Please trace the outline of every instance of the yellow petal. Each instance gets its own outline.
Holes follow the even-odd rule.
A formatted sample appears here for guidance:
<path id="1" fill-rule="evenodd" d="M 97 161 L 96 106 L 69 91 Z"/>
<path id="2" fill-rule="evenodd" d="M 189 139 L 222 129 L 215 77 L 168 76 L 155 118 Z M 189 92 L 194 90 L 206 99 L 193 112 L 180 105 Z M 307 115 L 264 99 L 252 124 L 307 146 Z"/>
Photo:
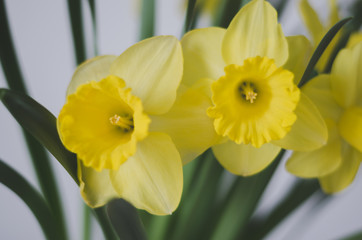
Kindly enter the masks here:
<path id="1" fill-rule="evenodd" d="M 346 48 L 352 48 L 359 43 L 362 42 L 362 32 L 355 32 L 357 33 L 353 33 L 348 40 L 348 42 Z"/>
<path id="2" fill-rule="evenodd" d="M 319 149 L 313 151 L 303 152 L 294 152 L 288 160 L 286 164 L 286 169 L 291 173 L 299 177 L 308 178 L 322 177 L 336 170 L 340 166 L 341 162 L 341 140 L 339 136 L 337 128 L 336 123 L 331 120 L 327 121 L 329 130 L 328 135 L 329 135 L 327 144 Z"/>
<path id="3" fill-rule="evenodd" d="M 362 160 L 362 154 L 348 145 L 342 146 L 342 162 L 337 170 L 326 176 L 319 179 L 322 189 L 327 193 L 335 193 L 340 191 L 344 189 L 349 186 L 352 182 L 358 170 L 360 163 L 361 158 Z"/>
<path id="4" fill-rule="evenodd" d="M 130 47 L 115 60 L 111 66 L 111 73 L 123 79 L 128 87 L 132 88 L 132 93 L 140 98 L 143 102 L 145 111 L 149 114 L 161 114 L 167 112 L 174 103 L 176 96 L 176 92 L 181 80 L 183 68 L 183 60 L 180 42 L 175 37 L 169 36 L 159 36 L 144 40 Z"/>
<path id="5" fill-rule="evenodd" d="M 351 145 L 357 149 L 361 152 L 362 152 L 362 108 L 360 107 L 355 107 L 357 106 L 346 109 L 346 110 L 343 114 L 338 124 L 339 131 L 342 137 Z"/>
<path id="6" fill-rule="evenodd" d="M 210 87 L 210 82 L 205 79 L 201 79 L 194 87 L 189 89 L 176 98 L 177 100 L 170 110 L 170 111 L 163 115 L 156 116 L 152 116 L 151 119 L 150 131 L 167 133 L 172 139 L 180 153 L 184 165 L 189 162 L 213 145 L 219 140 L 219 136 L 216 133 L 213 126 L 213 120 L 207 116 L 206 112 L 207 108 L 211 106 L 211 100 L 205 91 Z"/>
<path id="7" fill-rule="evenodd" d="M 110 55 L 103 56 L 98 56 L 94 58 L 90 59 L 79 65 L 74 73 L 71 81 L 68 86 L 67 91 L 67 95 L 74 93 L 81 84 L 87 83 L 91 81 L 99 81 L 104 78 L 110 75 L 110 67 L 112 63 L 116 58 L 116 56 Z"/>
<path id="8" fill-rule="evenodd" d="M 332 67 L 331 76 L 331 86 L 332 92 L 337 102 L 343 107 L 348 107 L 352 105 L 357 101 L 358 95 L 360 95 L 362 88 L 362 69 L 360 65 L 362 61 L 362 42 L 356 45 L 353 49 L 344 49 L 340 51 L 335 60 Z"/>
<path id="9" fill-rule="evenodd" d="M 305 85 L 302 88 L 302 92 L 312 100 L 312 101 L 317 107 L 324 119 L 329 118 L 335 120 L 333 121 L 338 121 L 342 113 L 343 109 L 337 104 L 331 91 L 330 84 L 330 75 L 321 74 L 323 75 L 319 75 L 311 80 Z"/>
<path id="10" fill-rule="evenodd" d="M 336 23 L 340 20 L 338 12 L 337 0 L 329 0 L 330 11 L 329 18 L 329 28 L 333 27 Z"/>
<path id="11" fill-rule="evenodd" d="M 210 78 L 216 80 L 223 75 L 223 71 L 225 64 L 221 54 L 221 46 L 222 40 L 226 31 L 225 29 L 214 27 L 207 28 L 199 29 L 188 32 L 182 39 L 181 42 L 183 50 L 184 60 L 184 73 L 182 82 L 186 85 L 190 86 L 198 80 L 202 78 Z"/>
<path id="12" fill-rule="evenodd" d="M 157 215 L 162 215 L 171 214 L 178 206 L 181 196 L 183 182 L 182 163 L 179 155 L 171 139 L 166 134 L 160 133 L 150 133 L 146 139 L 138 143 L 137 150 L 134 156 L 130 157 L 124 164 L 122 164 L 118 171 L 112 171 L 110 176 L 113 186 L 120 196 L 131 203 L 136 207 Z"/>
<path id="13" fill-rule="evenodd" d="M 291 150 L 302 151 L 308 151 L 316 149 L 326 144 L 328 136 L 328 132 L 327 127 L 322 117 L 317 108 L 310 99 L 302 93 L 299 102 L 295 111 L 297 118 L 291 129 L 283 139 L 271 142 L 283 148 Z"/>
<path id="14" fill-rule="evenodd" d="M 300 9 L 302 16 L 302 18 L 309 32 L 313 39 L 313 41 L 315 45 L 319 43 L 325 33 L 325 30 L 318 16 L 318 15 L 310 5 L 308 1 L 309 0 L 301 0 L 300 5 Z"/>
<path id="15" fill-rule="evenodd" d="M 288 44 L 289 50 L 289 57 L 286 63 L 283 67 L 284 68 L 289 70 L 294 73 L 294 80 L 295 84 L 298 84 L 301 79 L 302 75 L 303 75 L 307 65 L 313 52 L 313 49 L 311 44 L 308 39 L 303 36 L 299 35 L 297 36 L 293 36 L 287 37 Z"/>
<path id="16" fill-rule="evenodd" d="M 124 89 L 125 84 L 122 80 L 115 76 L 110 76 L 98 82 L 92 81 L 90 83 L 81 85 L 74 94 L 68 95 L 66 104 L 63 107 L 58 117 L 58 129 L 62 142 L 67 149 L 77 154 L 85 166 L 93 168 L 100 171 L 104 168 L 116 170 L 129 156 L 133 155 L 136 150 L 137 141 L 144 139 L 148 133 L 149 120 L 148 116 L 144 114 L 141 101 L 130 93 L 130 89 Z M 123 127 L 112 122 L 114 117 L 120 118 L 121 122 L 126 121 Z"/>
<path id="17" fill-rule="evenodd" d="M 86 167 L 82 164 L 80 160 L 78 160 L 78 176 L 80 183 L 80 191 L 82 196 L 84 200 L 90 207 L 95 208 L 99 207 L 104 205 L 112 199 L 118 197 L 117 191 L 116 193 L 111 182 L 108 169 L 102 170 L 100 173 L 92 168 Z"/>
<path id="18" fill-rule="evenodd" d="M 248 145 L 242 144 L 237 144 L 231 141 L 228 141 L 225 143 L 213 146 L 212 149 L 216 157 L 223 167 L 232 173 L 238 175 L 245 176 L 249 176 L 257 173 L 261 171 L 267 167 L 273 160 L 278 154 L 281 148 L 269 143 L 264 144 L 260 148 L 256 148 L 249 144 Z"/>
<path id="19" fill-rule="evenodd" d="M 222 45 L 222 54 L 224 59 L 227 64 L 235 64 L 242 65 L 245 59 L 258 56 L 274 59 L 277 66 L 282 66 L 288 58 L 288 44 L 280 25 L 277 21 L 277 13 L 273 7 L 267 2 L 263 0 L 255 0 L 245 5 L 233 19 L 230 24 L 226 32 Z"/>

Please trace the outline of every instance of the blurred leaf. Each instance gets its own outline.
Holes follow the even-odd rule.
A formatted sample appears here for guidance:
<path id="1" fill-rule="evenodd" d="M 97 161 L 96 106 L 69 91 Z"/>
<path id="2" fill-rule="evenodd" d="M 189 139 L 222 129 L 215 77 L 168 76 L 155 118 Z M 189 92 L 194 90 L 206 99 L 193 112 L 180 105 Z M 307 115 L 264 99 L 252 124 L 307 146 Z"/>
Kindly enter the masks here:
<path id="1" fill-rule="evenodd" d="M 111 222 L 120 239 L 123 240 L 142 240 L 147 239 L 142 223 L 139 217 L 136 209 L 129 203 L 122 199 L 118 199 L 110 202 L 107 206 L 107 212 L 109 216 Z"/>
<path id="2" fill-rule="evenodd" d="M 63 232 L 60 228 L 55 220 L 53 215 L 46 202 L 43 198 L 40 193 L 36 190 L 18 173 L 0 159 L 0 182 L 2 183 L 20 197 L 26 204 L 30 209 L 36 218 L 41 227 L 44 234 L 46 238 L 50 240 L 54 240 L 58 239 L 60 240 L 67 239 Z M 18 226 L 20 231 L 22 226 Z"/>
<path id="3" fill-rule="evenodd" d="M 141 25 L 140 40 L 154 36 L 155 13 L 155 0 L 142 0 L 141 19 Z"/>
<path id="4" fill-rule="evenodd" d="M 315 193 L 320 189 L 318 181 L 314 179 L 315 180 L 298 180 L 291 189 L 286 196 L 285 196 L 265 219 L 258 219 L 250 221 L 247 227 L 248 231 L 244 232 L 244 235 L 240 238 L 251 239 L 262 239 L 291 213 L 295 210 L 307 200 Z"/>
<path id="5" fill-rule="evenodd" d="M 35 172 L 42 191 L 56 218 L 58 223 L 63 230 L 65 236 L 67 231 L 64 219 L 63 208 L 62 210 L 61 199 L 59 195 L 54 173 L 51 166 L 49 157 L 45 150 L 30 134 L 23 132 L 28 147 Z M 27 92 L 19 65 L 9 27 L 5 5 L 4 0 L 0 0 L 0 58 L 3 70 L 8 86 L 12 89 L 26 94 Z"/>
<path id="6" fill-rule="evenodd" d="M 95 0 L 88 0 L 89 5 L 91 13 L 92 20 L 93 32 L 94 51 L 94 55 L 96 56 L 98 55 L 97 38 L 97 32 L 96 15 L 96 9 Z"/>
<path id="7" fill-rule="evenodd" d="M 273 174 L 284 154 L 286 150 L 281 150 L 281 151 L 268 168 L 256 175 L 248 177 L 239 177 L 225 202 L 221 204 L 221 208 L 215 215 L 217 216 L 216 221 L 210 228 L 215 230 L 211 234 L 213 240 L 221 239 L 226 240 L 238 239 L 237 237 L 246 230 L 246 226 L 251 216 L 254 212 L 261 197 Z"/>
<path id="8" fill-rule="evenodd" d="M 334 61 L 338 53 L 341 49 L 345 47 L 349 39 L 349 38 L 353 32 L 358 32 L 361 27 L 362 23 L 362 1 L 360 0 L 361 1 L 357 1 L 353 4 L 352 9 L 353 19 L 345 25 L 345 26 L 343 30 L 342 35 L 339 40 L 335 47 L 327 64 L 323 72 L 328 74 L 331 70 Z"/>
<path id="9" fill-rule="evenodd" d="M 229 25 L 234 16 L 235 16 L 242 6 L 246 4 L 250 0 L 244 1 L 246 0 L 224 0 L 226 1 L 222 1 L 222 3 L 219 9 L 219 12 L 216 17 L 214 21 L 214 25 L 225 28 L 227 28 Z"/>
<path id="10" fill-rule="evenodd" d="M 83 227 L 83 240 L 90 240 L 91 238 L 91 211 L 90 207 L 89 207 L 85 204 L 83 204 L 83 223 L 82 221 Z"/>
<path id="11" fill-rule="evenodd" d="M 30 97 L 23 94 L 17 93 L 11 90 L 4 89 L 0 89 L 1 100 L 20 125 L 36 138 L 42 145 L 46 147 L 68 172 L 78 184 L 77 171 L 77 166 L 76 155 L 68 151 L 62 144 L 57 131 L 56 124 L 56 118 L 45 108 Z"/>
<path id="12" fill-rule="evenodd" d="M 196 4 L 197 0 L 188 0 L 187 8 L 186 13 L 185 21 L 183 30 L 183 34 L 184 34 L 191 30 L 195 28 L 197 18 L 200 10 L 199 8 L 199 4 Z"/>
<path id="13" fill-rule="evenodd" d="M 78 65 L 84 61 L 85 61 L 86 57 L 86 52 L 84 41 L 83 23 L 82 18 L 82 1 L 80 0 L 69 0 L 67 1 L 68 5 L 68 8 L 70 20 L 72 31 L 73 41 L 76 58 L 76 64 Z"/>
<path id="14" fill-rule="evenodd" d="M 337 23 L 328 31 L 319 44 L 313 54 L 300 81 L 297 87 L 301 87 L 309 81 L 312 74 L 315 66 L 322 54 L 334 37 L 338 32 L 347 22 L 351 20 L 351 18 L 347 18 L 342 20 Z"/>
<path id="15" fill-rule="evenodd" d="M 341 238 L 341 240 L 361 240 L 362 238 L 362 230 L 361 232 L 355 233 L 349 236 Z"/>
<path id="16" fill-rule="evenodd" d="M 217 192 L 219 188 L 221 174 L 223 173 L 223 169 L 217 161 L 213 154 L 211 148 L 198 159 L 200 162 L 198 167 L 195 171 L 193 180 L 191 181 L 192 187 L 183 196 L 183 200 L 174 215 L 176 216 L 176 222 L 173 224 L 174 228 L 169 230 L 169 238 L 182 240 L 185 239 L 198 238 L 197 236 L 202 228 L 205 221 L 213 209 L 217 196 Z"/>

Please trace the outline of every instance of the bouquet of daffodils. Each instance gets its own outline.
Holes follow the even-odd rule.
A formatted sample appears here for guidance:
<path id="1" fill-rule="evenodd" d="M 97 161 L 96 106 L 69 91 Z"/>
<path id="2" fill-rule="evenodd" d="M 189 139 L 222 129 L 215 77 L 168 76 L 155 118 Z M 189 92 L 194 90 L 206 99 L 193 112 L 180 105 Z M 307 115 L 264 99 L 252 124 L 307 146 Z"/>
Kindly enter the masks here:
<path id="1" fill-rule="evenodd" d="M 288 10 L 287 1 L 241 0 L 189 0 L 186 4 L 185 22 L 182 37 L 167 35 L 154 36 L 155 0 L 143 0 L 141 4 L 141 40 L 117 55 L 101 55 L 85 60 L 85 41 L 81 18 L 82 4 L 88 4 L 95 34 L 96 26 L 96 6 L 94 1 L 68 1 L 69 14 L 78 66 L 69 82 L 63 107 L 55 116 L 38 102 L 30 97 L 18 63 L 9 25 L 5 2 L 0 0 L 1 31 L 0 52 L 1 62 L 7 86 L 0 89 L 0 100 L 24 130 L 24 135 L 40 186 L 40 191 L 6 163 L 6 159 L 0 159 L 0 182 L 20 197 L 33 213 L 41 227 L 45 239 L 70 239 L 67 223 L 67 210 L 62 207 L 62 192 L 58 191 L 56 178 L 51 167 L 51 161 L 58 161 L 73 180 L 85 202 L 83 224 L 83 239 L 93 239 L 90 220 L 95 217 L 105 239 L 263 239 L 285 219 L 309 199 L 316 198 L 311 211 L 306 213 L 304 222 L 315 214 L 331 196 L 344 190 L 353 182 L 362 159 L 362 35 L 359 31 L 362 23 L 362 1 L 351 1 L 349 17 L 341 19 L 338 6 L 335 0 L 330 1 L 328 25 L 321 22 L 317 13 L 307 0 L 298 0 L 299 10 L 312 41 L 303 35 L 285 36 L 277 17 Z M 295 176 L 295 181 L 266 213 L 254 213 L 278 165 Z M 362 239 L 362 233 L 349 232 L 348 239 Z M 199 20 L 206 16 L 210 27 L 200 27 Z M 296 230 L 291 232 L 291 239 L 296 237 Z M 49 159 L 46 149 L 55 157 Z"/>

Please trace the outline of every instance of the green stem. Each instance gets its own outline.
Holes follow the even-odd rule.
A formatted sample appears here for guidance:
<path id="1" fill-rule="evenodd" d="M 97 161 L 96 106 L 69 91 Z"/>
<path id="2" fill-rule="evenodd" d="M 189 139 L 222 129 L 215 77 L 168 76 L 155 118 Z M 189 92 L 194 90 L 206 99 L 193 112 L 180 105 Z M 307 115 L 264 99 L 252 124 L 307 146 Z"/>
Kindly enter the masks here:
<path id="1" fill-rule="evenodd" d="M 255 220 L 250 221 L 247 227 L 248 231 L 244 235 L 242 238 L 249 239 L 263 239 L 270 231 L 287 217 L 291 213 L 307 200 L 315 193 L 320 189 L 319 185 L 317 180 L 299 180 L 282 200 L 278 204 L 266 218 L 261 220 Z"/>
<path id="2" fill-rule="evenodd" d="M 83 62 L 86 58 L 85 46 L 84 41 L 84 36 L 82 18 L 82 5 L 81 0 L 68 0 L 68 8 L 72 30 L 73 42 L 75 53 L 76 61 L 76 65 L 78 65 Z"/>
<path id="3" fill-rule="evenodd" d="M 57 221 L 63 232 L 64 236 L 67 236 L 67 231 L 64 219 L 64 215 L 56 182 L 54 177 L 55 175 L 52 170 L 49 157 L 44 148 L 29 134 L 23 131 L 27 146 L 29 150 L 38 181 L 40 185 L 41 189 L 55 216 Z M 4 0 L 0 0 L 0 58 L 5 77 L 8 85 L 10 89 L 27 94 L 27 92 L 21 71 L 19 65 L 10 31 L 8 21 Z"/>
<path id="4" fill-rule="evenodd" d="M 0 161 L 0 182 L 6 186 L 21 198 L 27 205 L 33 213 L 41 227 L 44 234 L 46 238 L 50 240 L 57 239 L 62 240 L 66 238 L 63 231 L 59 226 L 54 218 L 54 216 L 48 206 L 48 205 L 40 193 L 35 190 L 22 176 L 1 160 Z"/>
<path id="5" fill-rule="evenodd" d="M 90 212 L 91 212 L 89 208 L 86 204 L 83 204 L 83 240 L 90 240 L 91 238 L 91 216 Z"/>
<path id="6" fill-rule="evenodd" d="M 151 37 L 154 35 L 155 15 L 155 0 L 142 0 L 141 17 L 141 21 L 140 40 L 142 40 Z"/>
<path id="7" fill-rule="evenodd" d="M 236 182 L 229 196 L 223 204 L 223 206 L 220 211 L 220 218 L 216 213 L 216 223 L 211 224 L 215 229 L 211 239 L 238 239 L 238 236 L 242 234 L 246 229 L 246 225 L 254 212 L 261 197 L 274 172 L 286 150 L 282 150 L 270 166 L 257 175 L 249 177 L 243 178 L 240 177 Z"/>
<path id="8" fill-rule="evenodd" d="M 114 240 L 118 239 L 109 219 L 106 212 L 106 207 L 103 207 L 99 208 L 93 209 L 93 213 L 101 227 L 102 230 L 105 238 L 107 240 Z"/>

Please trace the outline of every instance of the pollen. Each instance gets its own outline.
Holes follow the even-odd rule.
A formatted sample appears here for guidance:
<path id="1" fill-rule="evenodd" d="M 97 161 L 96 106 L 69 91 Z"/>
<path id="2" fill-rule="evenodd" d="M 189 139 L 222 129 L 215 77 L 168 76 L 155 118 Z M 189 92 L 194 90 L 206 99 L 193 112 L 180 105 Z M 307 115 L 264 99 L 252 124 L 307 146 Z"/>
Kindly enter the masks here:
<path id="1" fill-rule="evenodd" d="M 247 101 L 251 103 L 254 103 L 254 100 L 256 100 L 257 94 L 258 96 L 257 91 L 253 83 L 249 82 L 244 82 L 239 86 L 238 90 L 243 100 Z"/>
<path id="2" fill-rule="evenodd" d="M 133 118 L 127 114 L 121 115 L 116 114 L 110 118 L 109 119 L 109 120 L 112 125 L 120 127 L 123 131 L 128 132 L 132 131 L 134 127 Z"/>

